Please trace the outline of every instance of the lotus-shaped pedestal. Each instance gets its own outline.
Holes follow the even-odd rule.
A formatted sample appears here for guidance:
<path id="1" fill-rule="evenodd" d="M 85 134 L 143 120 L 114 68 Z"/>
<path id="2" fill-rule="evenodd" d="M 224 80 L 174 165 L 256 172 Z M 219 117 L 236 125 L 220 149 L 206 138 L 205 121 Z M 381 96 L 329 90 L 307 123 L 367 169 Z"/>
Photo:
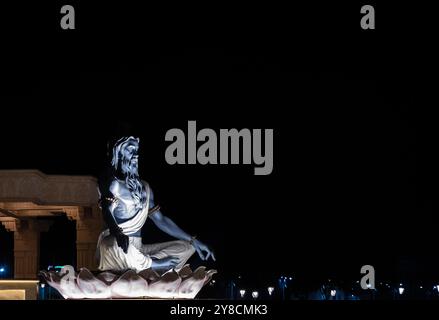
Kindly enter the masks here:
<path id="1" fill-rule="evenodd" d="M 162 298 L 171 299 L 175 298 L 192 299 L 196 296 L 203 286 L 209 282 L 216 270 L 212 270 L 206 271 L 204 266 L 198 267 L 193 273 L 189 265 L 185 265 L 179 272 L 172 270 L 160 275 L 152 269 L 147 269 L 137 273 L 133 270 L 129 270 L 119 273 L 115 273 L 106 271 L 95 275 L 86 268 L 81 268 L 79 273 L 75 272 L 72 266 L 64 266 L 69 272 L 62 273 L 41 271 L 40 274 L 48 284 L 60 292 L 65 299 L 90 299 L 133 298 Z"/>

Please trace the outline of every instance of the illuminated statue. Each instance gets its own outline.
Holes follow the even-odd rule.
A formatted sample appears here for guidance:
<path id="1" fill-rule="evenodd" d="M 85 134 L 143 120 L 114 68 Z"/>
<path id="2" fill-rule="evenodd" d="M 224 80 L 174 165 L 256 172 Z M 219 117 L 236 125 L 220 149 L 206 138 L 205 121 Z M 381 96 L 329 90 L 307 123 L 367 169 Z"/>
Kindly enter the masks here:
<path id="1" fill-rule="evenodd" d="M 139 178 L 138 169 L 138 160 L 139 138 L 125 137 L 117 141 L 113 149 L 112 167 L 113 171 L 109 180 L 100 182 L 99 186 L 103 216 L 108 229 L 102 232 L 98 240 L 99 270 L 123 270 L 130 269 L 139 271 L 150 268 L 161 272 L 173 269 L 180 270 L 196 250 L 202 260 L 206 260 L 210 257 L 215 260 L 214 254 L 205 244 L 191 236 L 176 225 L 170 218 L 163 215 L 159 206 L 154 203 L 154 195 L 150 186 Z M 148 216 L 159 229 L 179 240 L 154 244 L 142 244 L 141 230 Z"/>
<path id="2" fill-rule="evenodd" d="M 154 203 L 154 195 L 148 184 L 140 179 L 138 173 L 138 157 L 139 139 L 131 137 L 124 137 L 117 142 L 113 148 L 112 169 L 110 176 L 99 181 L 100 203 L 106 228 L 99 236 L 97 247 L 100 273 L 94 273 L 83 267 L 77 273 L 72 266 L 65 266 L 60 273 L 52 271 L 40 271 L 43 280 L 59 291 L 62 296 L 67 299 L 151 298 L 194 298 L 204 285 L 208 283 L 216 270 L 206 271 L 202 265 L 194 271 L 185 263 L 196 250 L 202 260 L 215 259 L 213 252 L 204 244 L 179 228 L 172 220 L 161 213 L 159 206 Z M 153 244 L 142 244 L 141 229 L 149 216 L 158 228 L 178 240 Z"/>

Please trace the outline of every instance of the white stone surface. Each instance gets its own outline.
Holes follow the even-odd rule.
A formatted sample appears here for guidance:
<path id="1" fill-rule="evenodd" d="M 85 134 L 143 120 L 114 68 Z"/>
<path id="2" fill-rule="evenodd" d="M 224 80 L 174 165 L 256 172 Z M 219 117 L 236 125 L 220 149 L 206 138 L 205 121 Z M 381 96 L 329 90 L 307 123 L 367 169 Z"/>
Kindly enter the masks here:
<path id="1" fill-rule="evenodd" d="M 41 271 L 41 275 L 49 285 L 58 290 L 65 299 L 102 299 L 145 298 L 161 298 L 172 299 L 177 298 L 192 299 L 196 296 L 203 286 L 209 282 L 212 276 L 217 271 L 213 270 L 206 271 L 204 267 L 199 267 L 193 272 L 187 264 L 179 273 L 172 270 L 160 275 L 151 269 L 147 269 L 137 273 L 132 270 L 128 270 L 120 274 L 116 274 L 108 271 L 100 273 L 95 276 L 87 268 L 82 268 L 78 274 L 70 265 L 63 268 L 70 272 L 61 273 Z"/>

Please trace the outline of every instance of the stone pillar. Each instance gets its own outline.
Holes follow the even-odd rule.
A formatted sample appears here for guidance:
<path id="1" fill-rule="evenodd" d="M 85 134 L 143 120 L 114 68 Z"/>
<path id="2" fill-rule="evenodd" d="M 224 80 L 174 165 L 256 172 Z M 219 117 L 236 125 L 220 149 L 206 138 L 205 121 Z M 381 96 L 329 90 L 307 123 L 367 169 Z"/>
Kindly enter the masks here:
<path id="1" fill-rule="evenodd" d="M 30 220 L 21 220 L 20 225 L 14 232 L 14 279 L 36 279 L 39 269 L 39 256 L 40 232 L 47 232 L 51 224 L 49 221 L 33 220 L 29 219 Z"/>
<path id="2" fill-rule="evenodd" d="M 90 270 L 97 270 L 96 251 L 97 241 L 102 228 L 102 221 L 100 209 L 97 207 L 79 207 L 74 210 L 66 210 L 67 216 L 76 221 L 76 230 L 77 265 L 76 267 L 78 271 L 81 267 L 85 267 Z"/>

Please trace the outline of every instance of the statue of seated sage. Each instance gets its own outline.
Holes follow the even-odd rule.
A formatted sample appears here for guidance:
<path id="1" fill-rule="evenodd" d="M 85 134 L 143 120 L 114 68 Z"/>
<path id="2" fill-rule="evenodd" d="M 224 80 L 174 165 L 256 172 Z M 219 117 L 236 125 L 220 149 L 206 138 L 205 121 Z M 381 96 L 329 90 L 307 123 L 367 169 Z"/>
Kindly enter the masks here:
<path id="1" fill-rule="evenodd" d="M 172 297 L 186 297 L 193 298 L 210 279 L 215 270 L 206 272 L 204 267 L 199 268 L 193 273 L 186 262 L 196 251 L 202 260 L 215 259 L 213 251 L 204 243 L 184 231 L 168 217 L 161 212 L 160 208 L 154 201 L 154 195 L 150 186 L 139 178 L 138 164 L 139 138 L 123 137 L 114 144 L 110 171 L 108 175 L 99 181 L 100 206 L 105 224 L 105 228 L 99 236 L 97 247 L 98 269 L 102 272 L 96 276 L 86 269 L 82 269 L 78 274 L 71 270 L 60 275 L 46 272 L 42 273 L 47 282 L 56 288 L 66 298 L 101 298 L 146 296 L 167 298 Z M 168 242 L 148 244 L 142 244 L 141 231 L 148 216 L 160 230 L 176 239 Z M 132 286 L 138 287 L 135 291 Z"/>

